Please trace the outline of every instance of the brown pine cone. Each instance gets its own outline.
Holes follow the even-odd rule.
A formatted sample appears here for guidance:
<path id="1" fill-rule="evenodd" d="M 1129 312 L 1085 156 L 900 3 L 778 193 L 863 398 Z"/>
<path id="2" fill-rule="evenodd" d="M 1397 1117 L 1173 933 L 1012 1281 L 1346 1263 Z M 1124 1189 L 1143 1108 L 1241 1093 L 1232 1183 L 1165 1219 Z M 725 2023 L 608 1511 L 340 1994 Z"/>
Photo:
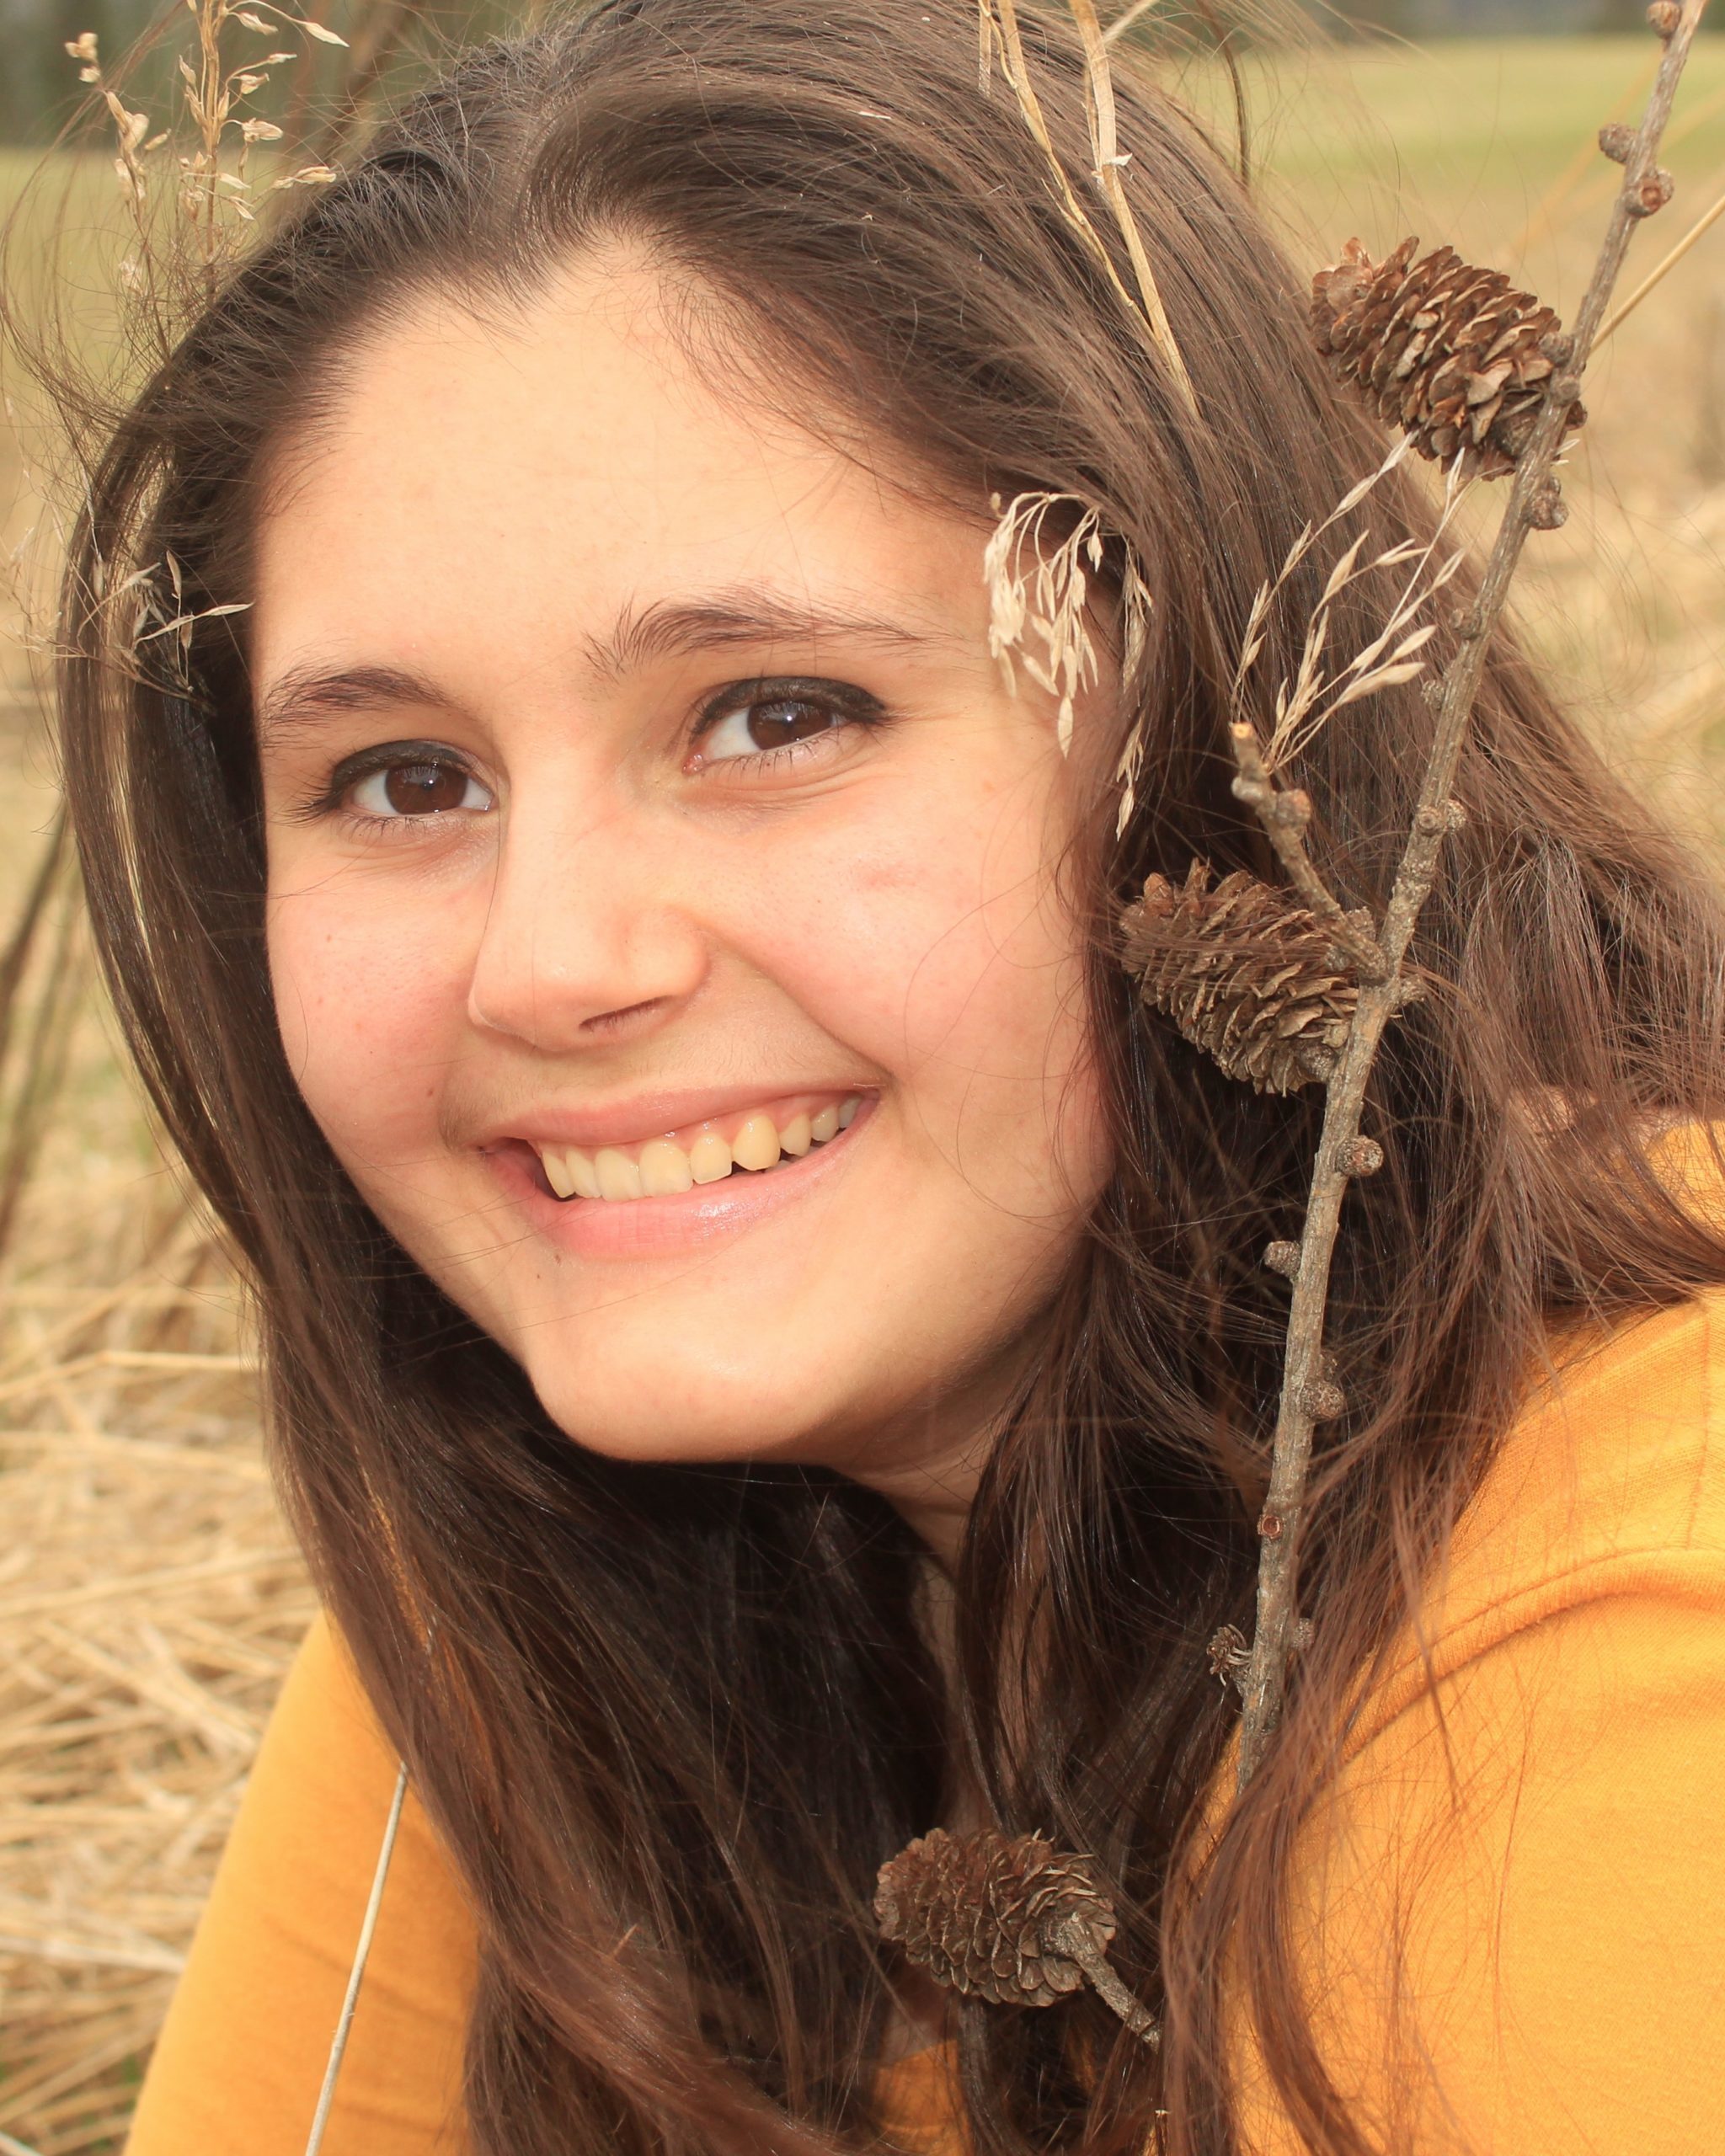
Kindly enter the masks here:
<path id="1" fill-rule="evenodd" d="M 1171 1018 L 1187 1039 L 1212 1056 L 1226 1074 L 1263 1091 L 1286 1094 L 1329 1077 L 1345 1040 L 1359 995 L 1355 977 L 1322 924 L 1290 894 L 1236 870 L 1210 890 L 1209 866 L 1194 861 L 1181 889 L 1156 874 L 1122 916 L 1124 963 L 1138 976 L 1144 1001 Z M 1370 916 L 1361 908 L 1351 916 L 1370 935 Z"/>
<path id="2" fill-rule="evenodd" d="M 1075 1920 L 1097 1960 L 1117 1929 L 1113 1908 L 1084 1857 L 1060 1852 L 1047 1839 L 1032 1835 L 1010 1839 L 993 1829 L 959 1838 L 939 1828 L 911 1844 L 880 1869 L 874 1905 L 884 1939 L 901 1945 L 908 1957 L 946 1985 L 996 2004 L 1044 2006 L 1079 1988 L 1085 1980 L 1084 1968 L 1055 1942 L 1064 1924 Z"/>
<path id="3" fill-rule="evenodd" d="M 1381 264 L 1375 264 L 1357 239 L 1348 241 L 1341 262 L 1319 271 L 1313 281 L 1311 316 L 1316 344 L 1340 378 L 1362 392 L 1386 422 L 1410 434 L 1421 453 L 1445 463 L 1461 451 L 1465 474 L 1493 478 L 1513 471 L 1525 446 L 1557 365 L 1542 347 L 1562 329 L 1556 312 L 1513 286 L 1502 272 L 1469 265 L 1447 245 L 1413 260 L 1417 240 L 1409 237 Z M 1583 425 L 1587 414 L 1578 400 L 1569 407 L 1568 428 Z"/>

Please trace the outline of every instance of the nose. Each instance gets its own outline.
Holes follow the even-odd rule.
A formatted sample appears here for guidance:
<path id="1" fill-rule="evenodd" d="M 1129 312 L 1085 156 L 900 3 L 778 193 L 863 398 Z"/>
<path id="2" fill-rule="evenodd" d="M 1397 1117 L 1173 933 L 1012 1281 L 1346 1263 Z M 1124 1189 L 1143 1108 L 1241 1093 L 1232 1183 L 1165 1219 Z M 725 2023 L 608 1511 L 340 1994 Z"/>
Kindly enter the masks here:
<path id="1" fill-rule="evenodd" d="M 496 862 L 484 926 L 474 956 L 467 1004 L 470 1022 L 482 1031 L 510 1037 L 544 1053 L 561 1053 L 651 1027 L 687 1002 L 704 979 L 708 964 L 708 941 L 686 894 L 691 890 L 686 835 L 654 831 L 653 820 L 614 806 L 606 814 L 578 819 L 529 806 L 511 809 Z"/>

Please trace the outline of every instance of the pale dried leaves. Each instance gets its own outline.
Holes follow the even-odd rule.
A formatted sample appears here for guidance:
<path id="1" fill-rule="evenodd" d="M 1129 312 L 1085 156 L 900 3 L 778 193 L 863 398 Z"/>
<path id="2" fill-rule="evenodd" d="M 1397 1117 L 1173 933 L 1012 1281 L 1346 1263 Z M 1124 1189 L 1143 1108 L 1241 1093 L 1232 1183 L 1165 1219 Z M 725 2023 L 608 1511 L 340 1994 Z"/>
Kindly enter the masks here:
<path id="1" fill-rule="evenodd" d="M 1368 553 L 1369 532 L 1360 533 L 1335 560 L 1307 620 L 1295 671 L 1275 687 L 1271 728 L 1261 753 L 1272 773 L 1303 752 L 1331 717 L 1348 705 L 1415 679 L 1425 669 L 1425 649 L 1436 633 L 1436 622 L 1418 621 L 1463 565 L 1463 551 L 1439 552 L 1468 484 L 1455 463 L 1447 472 L 1445 500 L 1437 524 L 1427 542 L 1407 542 Z M 1326 519 L 1302 528 L 1274 579 L 1259 587 L 1250 609 L 1233 679 L 1231 697 L 1236 718 L 1246 718 L 1249 682 L 1268 639 L 1273 613 L 1293 575 L 1322 539 L 1352 513 L 1410 451 L 1405 438 L 1393 447 L 1378 467 L 1349 490 Z M 1379 626 L 1367 641 L 1338 666 L 1328 650 L 1335 603 L 1357 580 L 1389 569 L 1406 569 Z"/>
<path id="2" fill-rule="evenodd" d="M 1106 563 L 1106 541 L 1097 511 L 1072 494 L 1027 490 L 1003 505 L 998 495 L 991 499 L 997 521 L 985 550 L 983 572 L 990 603 L 988 649 L 1001 665 L 1009 691 L 1017 692 L 1015 661 L 1037 686 L 1058 700 L 1057 741 L 1063 757 L 1071 751 L 1076 698 L 1098 680 L 1098 664 L 1088 611 L 1092 578 Z M 1151 598 L 1130 547 L 1122 540 L 1119 606 L 1122 679 L 1130 685 L 1135 676 L 1144 647 Z M 1058 540 L 1050 536 L 1049 520 L 1069 527 Z"/>
<path id="3" fill-rule="evenodd" d="M 132 573 L 107 595 L 110 605 L 123 611 L 118 648 L 131 655 L 136 677 L 160 685 L 165 659 L 174 686 L 190 693 L 188 674 L 192 638 L 196 622 L 247 612 L 252 601 L 226 602 L 192 611 L 186 606 L 183 570 L 174 553 L 167 550 L 161 563 L 149 564 Z M 145 646 L 163 644 L 163 654 L 147 657 Z"/>

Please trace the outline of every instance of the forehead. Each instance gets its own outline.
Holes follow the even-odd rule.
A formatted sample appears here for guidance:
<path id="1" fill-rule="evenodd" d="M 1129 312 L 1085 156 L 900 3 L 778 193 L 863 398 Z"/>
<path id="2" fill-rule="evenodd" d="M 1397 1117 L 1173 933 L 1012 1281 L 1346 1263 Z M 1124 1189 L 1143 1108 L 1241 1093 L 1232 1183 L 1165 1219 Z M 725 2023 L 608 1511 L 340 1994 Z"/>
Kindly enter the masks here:
<path id="1" fill-rule="evenodd" d="M 612 251 L 574 264 L 527 300 L 477 308 L 438 291 L 417 296 L 348 354 L 313 429 L 284 449 L 266 491 L 257 538 L 256 653 L 260 673 L 291 661 L 313 622 L 318 643 L 416 643 L 482 627 L 489 640 L 541 638 L 683 590 L 745 583 L 785 592 L 890 595 L 926 619 L 980 600 L 975 520 L 932 507 L 888 450 L 861 456 L 743 392 L 746 368 L 764 364 L 716 309 L 692 322 L 686 292 L 672 295 L 644 257 Z"/>

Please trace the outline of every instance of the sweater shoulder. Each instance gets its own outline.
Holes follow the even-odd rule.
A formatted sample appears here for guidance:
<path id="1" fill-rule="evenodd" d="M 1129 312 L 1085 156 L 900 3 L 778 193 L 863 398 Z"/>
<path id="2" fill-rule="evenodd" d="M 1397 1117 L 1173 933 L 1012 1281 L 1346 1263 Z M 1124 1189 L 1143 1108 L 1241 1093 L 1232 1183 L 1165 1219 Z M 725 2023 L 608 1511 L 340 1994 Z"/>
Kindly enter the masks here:
<path id="1" fill-rule="evenodd" d="M 1457 1526 L 1445 1561 L 1425 1593 L 1418 1636 L 1405 1640 L 1353 1732 L 1356 1747 L 1422 1693 L 1514 1635 L 1581 1605 L 1611 1597 L 1649 1597 L 1719 1612 L 1725 1599 L 1725 1287 L 1627 1321 L 1562 1353 L 1531 1390 Z"/>

